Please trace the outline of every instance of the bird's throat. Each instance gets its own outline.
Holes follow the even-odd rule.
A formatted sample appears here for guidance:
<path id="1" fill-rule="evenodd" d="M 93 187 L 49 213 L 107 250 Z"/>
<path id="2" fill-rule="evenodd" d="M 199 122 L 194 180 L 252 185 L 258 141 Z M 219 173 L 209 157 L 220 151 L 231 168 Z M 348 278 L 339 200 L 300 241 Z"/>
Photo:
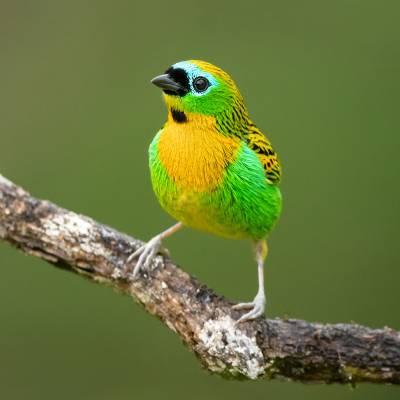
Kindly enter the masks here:
<path id="1" fill-rule="evenodd" d="M 168 121 L 161 132 L 157 147 L 160 160 L 172 180 L 180 187 L 196 192 L 213 191 L 222 180 L 227 166 L 235 160 L 241 142 L 239 138 L 224 136 L 216 130 L 214 117 L 197 114 L 186 114 L 186 123 L 176 122 L 171 112 L 168 117 Z"/>
<path id="2" fill-rule="evenodd" d="M 171 108 L 171 115 L 173 120 L 177 123 L 183 123 L 187 122 L 187 118 L 186 114 L 182 111 L 176 110 L 175 108 Z"/>

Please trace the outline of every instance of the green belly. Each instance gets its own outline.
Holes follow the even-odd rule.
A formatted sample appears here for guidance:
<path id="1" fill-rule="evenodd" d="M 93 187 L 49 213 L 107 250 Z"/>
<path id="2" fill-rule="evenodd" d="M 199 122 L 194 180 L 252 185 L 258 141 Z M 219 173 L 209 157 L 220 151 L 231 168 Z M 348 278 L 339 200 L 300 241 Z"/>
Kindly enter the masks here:
<path id="1" fill-rule="evenodd" d="M 150 145 L 149 154 L 150 169 L 153 187 L 156 195 L 163 208 L 172 216 L 187 226 L 228 238 L 241 239 L 245 238 L 258 239 L 264 238 L 271 230 L 275 224 L 281 212 L 281 195 L 278 187 L 267 182 L 263 168 L 255 153 L 244 144 L 240 148 L 236 160 L 226 168 L 225 176 L 219 187 L 211 192 L 201 193 L 195 192 L 189 188 L 183 188 L 168 175 L 157 154 L 157 136 Z"/>

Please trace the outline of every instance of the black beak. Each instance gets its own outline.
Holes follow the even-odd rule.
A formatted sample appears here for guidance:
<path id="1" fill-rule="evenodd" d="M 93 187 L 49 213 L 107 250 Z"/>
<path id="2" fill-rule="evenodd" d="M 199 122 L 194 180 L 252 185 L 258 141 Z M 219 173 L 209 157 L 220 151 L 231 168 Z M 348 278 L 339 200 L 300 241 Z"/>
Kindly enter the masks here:
<path id="1" fill-rule="evenodd" d="M 175 94 L 181 96 L 185 95 L 188 92 L 187 89 L 177 82 L 168 74 L 165 74 L 157 76 L 151 80 L 151 84 L 152 83 L 157 86 L 164 90 L 165 93 L 170 94 Z"/>

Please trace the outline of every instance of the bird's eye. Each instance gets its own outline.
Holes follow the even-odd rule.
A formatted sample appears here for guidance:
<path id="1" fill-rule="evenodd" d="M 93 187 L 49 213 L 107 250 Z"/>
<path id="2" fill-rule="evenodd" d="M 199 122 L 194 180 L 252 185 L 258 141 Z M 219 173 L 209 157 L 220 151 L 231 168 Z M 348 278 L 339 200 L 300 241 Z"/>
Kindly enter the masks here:
<path id="1" fill-rule="evenodd" d="M 210 85 L 210 84 L 207 78 L 200 76 L 196 78 L 195 78 L 193 82 L 193 85 L 196 91 L 198 92 L 202 92 L 206 90 Z"/>

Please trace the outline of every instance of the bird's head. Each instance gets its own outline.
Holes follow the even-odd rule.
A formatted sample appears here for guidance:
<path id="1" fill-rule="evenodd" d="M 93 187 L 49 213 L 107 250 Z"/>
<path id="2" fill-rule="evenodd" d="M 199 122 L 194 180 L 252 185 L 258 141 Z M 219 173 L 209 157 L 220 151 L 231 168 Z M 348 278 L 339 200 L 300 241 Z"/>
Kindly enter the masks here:
<path id="1" fill-rule="evenodd" d="M 232 114 L 233 118 L 237 115 L 247 116 L 247 111 L 240 93 L 236 85 L 230 76 L 225 72 L 219 68 L 207 62 L 196 60 L 189 60 L 176 63 L 167 69 L 165 73 L 152 79 L 152 83 L 163 89 L 165 101 L 168 107 L 171 111 L 175 111 L 186 114 L 190 113 L 218 117 L 222 115 L 228 116 Z"/>

